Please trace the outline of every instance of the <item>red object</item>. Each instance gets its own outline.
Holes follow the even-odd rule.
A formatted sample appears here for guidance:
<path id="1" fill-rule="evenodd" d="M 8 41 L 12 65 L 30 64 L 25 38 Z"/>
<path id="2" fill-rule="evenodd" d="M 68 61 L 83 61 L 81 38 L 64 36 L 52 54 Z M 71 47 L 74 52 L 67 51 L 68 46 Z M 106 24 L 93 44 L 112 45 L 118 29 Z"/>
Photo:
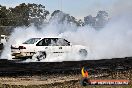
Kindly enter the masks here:
<path id="1" fill-rule="evenodd" d="M 85 77 L 87 77 L 88 79 L 89 74 L 88 76 L 88 71 L 84 71 Z"/>

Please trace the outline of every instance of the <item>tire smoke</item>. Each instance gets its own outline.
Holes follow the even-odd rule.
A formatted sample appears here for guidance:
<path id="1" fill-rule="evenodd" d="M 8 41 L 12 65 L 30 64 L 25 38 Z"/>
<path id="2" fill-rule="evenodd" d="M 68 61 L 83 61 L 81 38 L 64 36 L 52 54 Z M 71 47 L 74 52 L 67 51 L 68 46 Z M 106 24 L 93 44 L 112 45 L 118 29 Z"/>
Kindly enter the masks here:
<path id="1" fill-rule="evenodd" d="M 59 23 L 59 20 L 64 17 L 63 16 L 62 14 L 58 14 L 58 16 L 51 20 L 48 25 L 42 27 L 42 29 L 37 29 L 33 26 L 27 27 L 29 28 L 24 27 L 20 28 L 15 28 L 13 33 L 11 35 L 7 44 L 6 45 L 1 57 L 2 58 L 6 58 L 11 59 L 10 54 L 11 56 L 11 51 L 10 46 L 13 44 L 20 44 L 26 40 L 33 37 L 37 37 L 60 36 L 60 37 L 68 39 L 73 45 L 83 45 L 89 48 L 88 52 L 89 51 L 88 55 L 87 60 L 91 60 L 106 59 L 116 58 L 127 57 L 132 56 L 132 12 L 128 11 L 124 12 L 117 15 L 110 19 L 109 23 L 103 28 L 98 30 L 92 28 L 88 26 L 78 27 L 73 24 L 69 24 L 66 20 L 63 24 Z M 68 59 L 63 57 L 59 58 L 58 60 L 58 58 L 52 59 L 54 58 L 49 58 L 43 61 L 57 61 L 76 60 L 84 60 L 82 59 L 76 59 L 76 57 Z M 29 61 L 31 60 L 26 60 Z"/>

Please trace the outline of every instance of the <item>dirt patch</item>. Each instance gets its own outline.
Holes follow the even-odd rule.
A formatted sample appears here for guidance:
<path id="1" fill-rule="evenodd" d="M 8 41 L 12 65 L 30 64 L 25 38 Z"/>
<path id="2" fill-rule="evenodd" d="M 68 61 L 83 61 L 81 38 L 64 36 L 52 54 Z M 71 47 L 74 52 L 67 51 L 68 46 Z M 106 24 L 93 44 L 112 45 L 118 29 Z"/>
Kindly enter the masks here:
<path id="1" fill-rule="evenodd" d="M 0 87 L 3 88 L 82 88 L 81 84 L 80 86 L 80 81 L 82 78 L 81 74 L 74 74 L 74 72 L 71 74 L 54 74 L 50 75 L 52 74 L 45 75 L 24 76 L 16 76 L 10 77 L 4 76 L 0 77 Z M 130 84 L 128 85 L 90 85 L 85 88 L 113 88 L 113 87 L 116 88 L 132 88 L 132 82 L 131 84 L 132 78 L 132 71 L 131 69 L 129 70 L 124 70 L 108 71 L 96 71 L 96 73 L 92 73 L 88 74 L 91 76 L 88 78 L 93 79 L 126 79 L 130 80 Z"/>
<path id="2" fill-rule="evenodd" d="M 73 81 L 77 81 L 81 78 L 81 74 L 80 76 L 74 75 L 75 76 L 68 75 L 70 76 L 58 76 L 60 77 L 50 76 L 45 77 L 43 76 L 39 76 L 25 77 L 0 77 L 0 82 L 1 84 L 16 85 L 21 85 L 25 86 L 34 85 L 44 85 L 55 84 L 67 82 L 71 81 L 75 80 Z"/>
<path id="3" fill-rule="evenodd" d="M 72 74 L 68 75 L 64 75 L 65 74 L 61 75 L 52 75 L 44 76 L 46 75 L 38 76 L 28 76 L 12 77 L 0 77 L 0 82 L 1 84 L 0 83 L 1 88 L 84 88 L 80 85 L 80 81 L 82 77 L 81 78 L 81 74 L 71 75 Z M 131 81 L 132 79 L 132 74 L 131 76 L 132 70 L 128 70 L 128 71 L 115 72 L 107 74 L 100 74 L 90 75 L 90 79 L 129 79 Z M 130 84 L 128 85 L 91 85 L 84 87 L 87 88 L 114 88 L 112 87 L 117 88 L 132 88 L 132 85 L 130 81 Z"/>

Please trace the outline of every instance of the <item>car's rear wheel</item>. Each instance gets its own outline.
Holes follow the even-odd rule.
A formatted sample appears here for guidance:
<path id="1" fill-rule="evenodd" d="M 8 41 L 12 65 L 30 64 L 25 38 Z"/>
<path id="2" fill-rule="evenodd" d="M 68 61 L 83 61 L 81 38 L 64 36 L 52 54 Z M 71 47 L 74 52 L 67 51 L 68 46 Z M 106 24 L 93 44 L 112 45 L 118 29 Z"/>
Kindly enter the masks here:
<path id="1" fill-rule="evenodd" d="M 87 50 L 85 49 L 80 49 L 79 51 L 79 55 L 82 57 L 86 58 L 88 54 Z"/>
<path id="2" fill-rule="evenodd" d="M 34 58 L 38 60 L 39 61 L 40 61 L 46 58 L 46 53 L 42 51 L 39 51 L 35 53 L 32 58 Z"/>

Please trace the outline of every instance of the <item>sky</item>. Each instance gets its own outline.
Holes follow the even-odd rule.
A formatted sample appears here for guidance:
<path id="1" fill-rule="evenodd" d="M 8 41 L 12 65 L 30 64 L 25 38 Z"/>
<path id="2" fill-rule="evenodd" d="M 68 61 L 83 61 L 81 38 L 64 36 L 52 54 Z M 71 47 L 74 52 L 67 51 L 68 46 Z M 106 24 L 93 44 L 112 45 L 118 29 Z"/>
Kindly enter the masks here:
<path id="1" fill-rule="evenodd" d="M 125 1 L 126 5 L 132 3 L 132 0 L 0 0 L 0 4 L 8 7 L 15 7 L 15 6 L 20 4 L 23 3 L 32 3 L 41 4 L 45 6 L 46 8 L 46 10 L 50 11 L 51 14 L 54 10 L 59 10 L 57 9 L 64 11 L 64 12 L 69 14 L 77 18 L 78 19 L 83 19 L 83 17 L 90 15 L 96 16 L 96 15 L 99 10 L 103 10 L 108 12 L 111 16 L 113 9 L 117 8 L 115 7 L 120 7 L 121 4 L 120 3 L 124 4 Z"/>

